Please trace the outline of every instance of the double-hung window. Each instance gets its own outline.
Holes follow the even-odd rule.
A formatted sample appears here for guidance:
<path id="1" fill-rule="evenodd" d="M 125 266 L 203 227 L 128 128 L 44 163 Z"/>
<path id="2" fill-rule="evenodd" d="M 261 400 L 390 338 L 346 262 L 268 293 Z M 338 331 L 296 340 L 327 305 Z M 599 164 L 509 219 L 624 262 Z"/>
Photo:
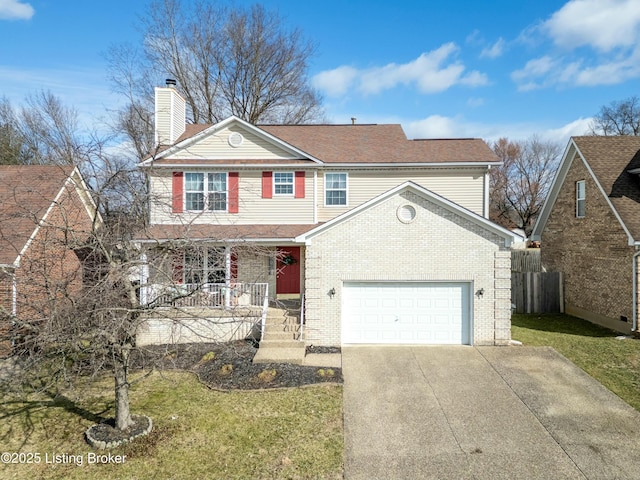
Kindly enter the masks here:
<path id="1" fill-rule="evenodd" d="M 586 213 L 586 183 L 583 179 L 582 181 L 576 181 L 576 218 L 584 218 Z"/>
<path id="2" fill-rule="evenodd" d="M 213 211 L 227 211 L 227 173 L 207 173 L 185 172 L 185 193 L 186 209 L 192 211 L 202 211 L 206 210 Z"/>
<path id="3" fill-rule="evenodd" d="M 293 172 L 274 172 L 273 177 L 274 195 L 279 196 L 294 196 L 294 176 Z"/>
<path id="4" fill-rule="evenodd" d="M 183 272 L 183 282 L 186 284 L 196 284 L 198 285 L 210 283 L 224 283 L 226 275 L 226 259 L 224 247 L 212 247 L 208 248 L 195 248 L 184 251 Z"/>
<path id="5" fill-rule="evenodd" d="M 347 173 L 325 173 L 325 206 L 347 206 Z"/>

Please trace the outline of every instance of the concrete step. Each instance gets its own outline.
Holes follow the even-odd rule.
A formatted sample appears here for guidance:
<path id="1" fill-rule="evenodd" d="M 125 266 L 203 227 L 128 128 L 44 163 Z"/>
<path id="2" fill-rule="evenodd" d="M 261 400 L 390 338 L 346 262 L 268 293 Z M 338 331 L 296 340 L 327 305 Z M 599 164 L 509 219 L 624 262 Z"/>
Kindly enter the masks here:
<path id="1" fill-rule="evenodd" d="M 299 325 L 299 322 L 297 318 L 293 317 L 267 317 L 267 318 L 265 322 L 266 325 Z"/>
<path id="2" fill-rule="evenodd" d="M 304 351 L 304 342 L 290 338 L 288 339 L 264 339 L 259 342 L 259 349 L 286 348 L 302 348 Z"/>
<path id="3" fill-rule="evenodd" d="M 298 332 L 292 331 L 274 331 L 266 330 L 264 333 L 263 340 L 269 340 L 267 341 L 274 340 L 296 340 L 299 336 Z"/>
<path id="4" fill-rule="evenodd" d="M 297 342 L 300 346 L 292 348 L 263 348 L 261 345 L 253 359 L 253 363 L 280 363 L 303 364 L 305 356 L 305 348 L 304 344 L 300 342 Z"/>

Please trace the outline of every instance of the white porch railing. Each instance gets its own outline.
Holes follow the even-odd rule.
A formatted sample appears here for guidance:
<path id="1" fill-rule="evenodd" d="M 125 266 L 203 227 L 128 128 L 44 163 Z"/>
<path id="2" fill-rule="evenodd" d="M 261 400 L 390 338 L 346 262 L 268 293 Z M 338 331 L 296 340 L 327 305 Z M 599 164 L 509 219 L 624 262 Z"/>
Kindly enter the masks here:
<path id="1" fill-rule="evenodd" d="M 147 304 L 155 306 L 215 308 L 249 307 L 254 306 L 262 308 L 268 300 L 268 283 L 234 283 L 228 284 L 208 283 L 205 284 L 150 285 L 144 295 Z"/>

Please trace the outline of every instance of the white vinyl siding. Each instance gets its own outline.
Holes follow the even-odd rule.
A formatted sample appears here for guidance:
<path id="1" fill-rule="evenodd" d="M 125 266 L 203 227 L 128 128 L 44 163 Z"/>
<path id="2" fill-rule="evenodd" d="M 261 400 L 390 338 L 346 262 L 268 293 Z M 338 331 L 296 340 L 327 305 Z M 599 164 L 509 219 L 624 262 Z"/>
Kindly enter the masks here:
<path id="1" fill-rule="evenodd" d="M 307 195 L 303 198 L 293 198 L 293 196 L 278 196 L 268 199 L 262 198 L 262 170 L 239 170 L 239 197 L 238 214 L 232 214 L 222 211 L 187 211 L 185 202 L 185 213 L 171 213 L 171 199 L 172 179 L 170 171 L 162 172 L 155 170 L 149 179 L 150 188 L 153 193 L 150 206 L 151 224 L 157 224 L 196 223 L 203 224 L 215 222 L 222 225 L 237 224 L 313 224 L 313 174 L 307 174 L 305 181 L 305 188 Z"/>
<path id="2" fill-rule="evenodd" d="M 238 126 L 233 126 L 215 133 L 204 138 L 200 141 L 172 155 L 164 157 L 168 160 L 173 159 L 212 160 L 241 160 L 258 159 L 263 160 L 296 159 L 300 158 L 272 144 L 252 133 Z M 228 141 L 231 133 L 240 133 L 244 139 L 241 145 L 233 148 Z"/>
<path id="3" fill-rule="evenodd" d="M 582 181 L 576 181 L 576 218 L 584 218 L 586 213 L 586 183 L 583 179 Z"/>
<path id="4" fill-rule="evenodd" d="M 461 170 L 447 169 L 387 169 L 370 170 L 349 170 L 348 175 L 348 192 L 347 205 L 343 207 L 337 206 L 325 206 L 325 185 L 324 176 L 332 171 L 318 174 L 318 221 L 327 221 L 407 181 L 412 181 L 480 215 L 484 214 L 484 175 L 487 169 L 467 169 Z"/>

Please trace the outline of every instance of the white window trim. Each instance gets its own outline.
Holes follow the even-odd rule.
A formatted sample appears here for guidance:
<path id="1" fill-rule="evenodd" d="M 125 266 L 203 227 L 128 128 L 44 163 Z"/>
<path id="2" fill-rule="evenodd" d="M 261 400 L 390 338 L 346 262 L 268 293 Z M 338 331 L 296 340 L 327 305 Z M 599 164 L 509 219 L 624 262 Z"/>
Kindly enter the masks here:
<path id="1" fill-rule="evenodd" d="M 213 213 L 215 212 L 220 213 L 227 213 L 229 209 L 229 172 L 186 171 L 185 170 L 183 177 L 183 203 L 185 212 L 208 213 L 206 212 Z M 209 201 L 208 180 L 208 174 L 225 174 L 225 182 L 226 188 L 224 192 L 226 196 L 225 206 L 225 210 L 213 210 L 209 209 Z M 203 210 L 198 210 L 188 209 L 187 197 L 187 193 L 192 193 L 196 191 L 187 191 L 187 180 L 186 178 L 187 174 L 204 174 L 203 183 L 204 206 Z"/>
<path id="2" fill-rule="evenodd" d="M 215 284 L 227 283 L 227 279 L 230 278 L 230 262 L 229 247 L 202 247 L 203 254 L 200 258 L 202 261 L 202 265 L 198 264 L 197 267 L 202 276 L 201 285 L 209 284 L 208 279 L 210 273 L 215 271 L 224 272 L 224 280 L 221 282 L 216 282 Z M 187 261 L 187 255 L 189 252 L 183 250 L 182 257 L 182 282 L 184 285 L 189 284 L 195 284 L 187 282 L 187 278 L 192 271 L 188 268 Z M 220 268 L 209 269 L 209 256 L 214 250 L 216 255 L 220 255 L 220 258 L 224 258 L 225 265 Z"/>
<path id="3" fill-rule="evenodd" d="M 288 171 L 278 172 L 273 171 L 272 174 L 272 197 L 295 197 L 295 182 L 296 184 L 295 176 L 295 172 Z M 282 193 L 276 193 L 276 173 L 281 174 L 290 174 L 292 179 L 291 183 L 292 187 L 292 192 L 284 194 Z M 280 185 L 288 185 L 288 183 L 280 183 Z"/>
<path id="4" fill-rule="evenodd" d="M 576 218 L 586 218 L 586 180 L 581 180 L 576 182 L 576 201 L 575 212 Z M 579 205 L 582 200 L 584 209 L 583 215 L 579 215 Z M 583 185 L 583 196 L 584 197 L 580 198 L 580 185 Z"/>
<path id="5" fill-rule="evenodd" d="M 324 172 L 323 179 L 323 186 L 324 190 L 323 195 L 323 199 L 324 207 L 331 208 L 343 208 L 348 206 L 349 202 L 349 176 L 348 172 L 332 171 L 328 172 Z M 346 194 L 345 203 L 344 205 L 327 205 L 327 186 L 326 175 L 328 174 L 344 174 L 346 177 L 345 184 L 346 182 L 345 190 Z"/>

